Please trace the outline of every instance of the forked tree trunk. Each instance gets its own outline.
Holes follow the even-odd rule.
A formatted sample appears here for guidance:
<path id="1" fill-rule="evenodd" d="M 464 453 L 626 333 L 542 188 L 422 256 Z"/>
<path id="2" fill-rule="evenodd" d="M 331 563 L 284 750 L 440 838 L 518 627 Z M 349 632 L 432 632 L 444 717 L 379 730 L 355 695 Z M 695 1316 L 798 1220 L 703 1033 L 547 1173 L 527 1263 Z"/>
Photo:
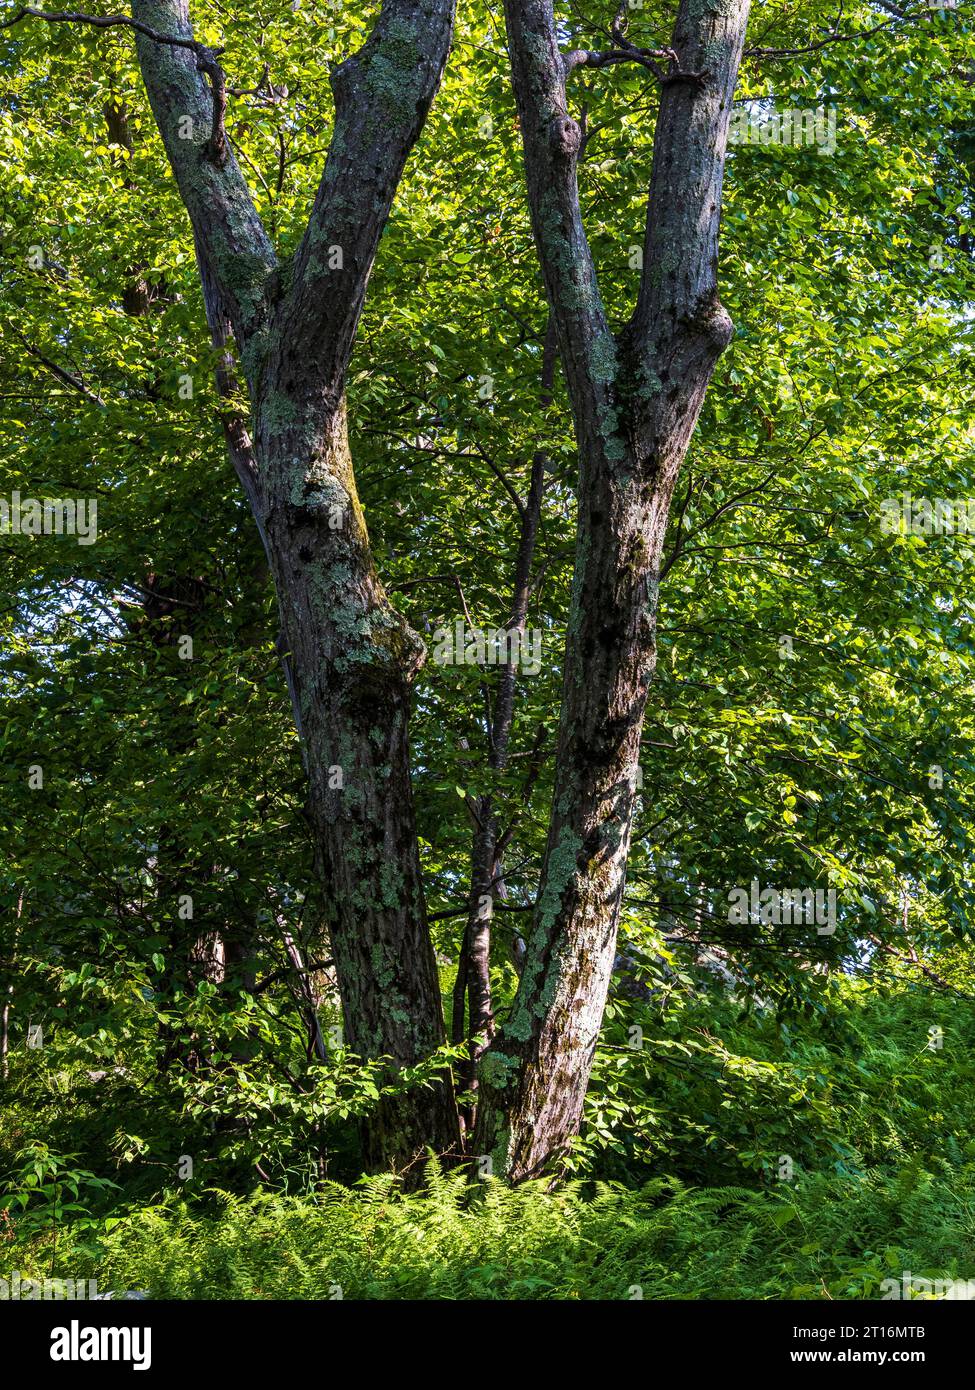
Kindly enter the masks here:
<path id="1" fill-rule="evenodd" d="M 227 430 L 230 454 L 261 531 L 277 593 L 282 625 L 282 651 L 309 781 L 309 807 L 349 1048 L 368 1058 L 390 1057 L 398 1068 L 422 1061 L 445 1040 L 440 989 L 425 913 L 410 783 L 407 732 L 411 684 L 424 658 L 422 643 L 389 604 L 375 570 L 355 486 L 347 434 L 345 377 L 372 264 L 406 160 L 422 128 L 446 61 L 452 26 L 453 0 L 386 0 L 366 45 L 331 73 L 336 110 L 332 143 L 304 238 L 292 262 L 280 268 L 233 153 L 214 133 L 214 96 L 197 63 L 186 0 L 133 0 L 133 17 L 158 34 L 179 37 L 183 46 L 167 45 L 141 31 L 137 43 L 146 88 L 192 228 L 211 331 L 221 346 L 232 332 L 252 405 L 252 430 Z M 458 1120 L 448 1075 L 440 1084 L 385 1103 L 367 1128 L 367 1161 L 371 1167 L 412 1165 L 425 1151 L 455 1152 L 459 1146 Z M 231 367 L 223 360 L 221 389 Z"/>
<path id="2" fill-rule="evenodd" d="M 372 562 L 349 457 L 344 399 L 345 375 L 374 255 L 399 181 L 441 76 L 450 40 L 452 0 L 386 0 L 366 46 L 332 73 L 336 110 L 333 140 L 306 233 L 291 266 L 280 267 L 219 121 L 220 76 L 214 55 L 193 45 L 186 0 L 132 0 L 145 85 L 193 231 L 209 315 L 230 323 L 251 397 L 255 443 L 230 437 L 232 455 L 264 539 L 278 593 L 293 702 L 311 784 L 310 802 L 320 866 L 332 904 L 332 945 L 350 1045 L 369 1055 L 416 1062 L 443 1038 L 439 988 L 424 913 L 408 768 L 407 727 L 410 685 L 422 658 L 419 641 L 386 601 Z M 566 1147 L 578 1124 L 611 969 L 628 847 L 641 728 L 652 666 L 656 579 L 674 481 L 716 360 L 732 331 L 716 293 L 717 233 L 730 106 L 744 39 L 749 0 L 681 0 L 657 123 L 641 285 L 634 317 L 619 336 L 607 324 L 579 211 L 575 172 L 582 132 L 566 111 L 565 81 L 573 66 L 625 60 L 625 40 L 611 55 L 560 54 L 551 0 L 507 0 L 507 22 L 534 231 L 572 403 L 580 455 L 578 545 L 553 808 L 535 920 L 513 1014 L 482 1059 L 476 1150 L 495 1154 L 497 1171 L 515 1180 L 534 1173 Z M 374 1135 L 374 1162 L 410 1163 L 429 1144 L 444 1151 L 458 1143 L 453 1101 L 448 1084 L 387 1108 Z"/>
<path id="3" fill-rule="evenodd" d="M 582 133 L 567 112 L 565 82 L 571 67 L 592 61 L 592 54 L 560 55 L 551 0 L 506 0 L 506 18 L 535 238 L 558 331 L 580 454 L 577 545 L 553 804 L 538 899 L 521 981 L 511 1013 L 481 1061 L 476 1153 L 492 1156 L 494 1172 L 513 1181 L 536 1176 L 561 1154 L 577 1131 L 609 986 L 628 852 L 643 720 L 654 663 L 657 581 L 672 492 L 715 362 L 732 335 L 732 324 L 716 295 L 717 237 L 727 129 L 747 20 L 748 0 L 682 0 L 671 44 L 677 58 L 663 82 L 655 139 L 641 285 L 634 317 L 619 336 L 607 324 L 579 208 L 575 171 Z"/>

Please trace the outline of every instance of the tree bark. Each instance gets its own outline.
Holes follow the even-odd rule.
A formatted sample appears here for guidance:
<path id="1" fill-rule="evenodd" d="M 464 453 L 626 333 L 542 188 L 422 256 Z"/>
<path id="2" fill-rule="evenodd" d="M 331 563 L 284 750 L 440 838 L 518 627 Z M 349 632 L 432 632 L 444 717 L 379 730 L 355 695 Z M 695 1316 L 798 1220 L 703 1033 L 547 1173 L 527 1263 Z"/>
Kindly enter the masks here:
<path id="1" fill-rule="evenodd" d="M 673 486 L 717 359 L 732 336 L 732 325 L 716 294 L 717 238 L 728 123 L 747 22 L 748 0 L 681 0 L 671 43 L 677 58 L 663 82 L 655 136 L 641 284 L 634 315 L 619 335 L 608 327 L 580 211 L 575 171 L 582 133 L 566 109 L 566 75 L 551 0 L 506 0 L 506 20 L 535 240 L 558 333 L 580 455 L 575 576 L 566 651 L 553 805 L 538 897 L 523 973 L 512 1010 L 479 1064 L 480 1094 L 474 1151 L 492 1157 L 494 1172 L 513 1182 L 538 1175 L 564 1152 L 578 1128 L 612 970 L 629 843 L 643 720 L 654 663 L 657 581 Z"/>

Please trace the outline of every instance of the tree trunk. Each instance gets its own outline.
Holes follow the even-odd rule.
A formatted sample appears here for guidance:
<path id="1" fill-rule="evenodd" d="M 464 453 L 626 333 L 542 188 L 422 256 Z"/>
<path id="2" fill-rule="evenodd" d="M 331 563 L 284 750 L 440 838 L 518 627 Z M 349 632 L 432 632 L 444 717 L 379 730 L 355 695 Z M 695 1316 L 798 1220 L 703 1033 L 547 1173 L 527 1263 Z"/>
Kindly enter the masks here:
<path id="1" fill-rule="evenodd" d="M 626 867 L 643 717 L 654 663 L 654 580 L 662 550 L 667 515 L 662 507 L 649 505 L 632 458 L 624 460 L 623 477 L 607 472 L 601 449 L 583 456 L 580 482 L 577 566 L 566 658 L 553 805 L 536 912 L 516 1000 L 493 1055 L 482 1058 L 480 1122 L 474 1150 L 494 1156 L 495 1167 L 513 1180 L 534 1176 L 577 1130 L 615 955 L 616 929 Z"/>
<path id="2" fill-rule="evenodd" d="M 3 962 L 3 968 L 0 972 L 0 993 L 3 1001 L 2 1014 L 0 1014 L 0 1073 L 5 1081 L 8 1077 L 9 1067 L 8 1059 L 10 1036 L 10 1019 L 14 989 L 14 982 L 17 963 L 17 948 L 24 903 L 24 890 L 19 890 L 12 929 L 9 960 Z"/>
<path id="3" fill-rule="evenodd" d="M 387 601 L 374 567 L 354 480 L 347 433 L 345 376 L 376 250 L 409 154 L 421 130 L 447 60 L 452 27 L 453 0 L 386 0 L 366 44 L 330 74 L 336 109 L 332 141 L 307 228 L 292 262 L 280 267 L 235 157 L 214 119 L 215 99 L 197 59 L 213 80 L 214 57 L 195 53 L 186 0 L 133 0 L 134 18 L 158 32 L 179 37 L 182 46 L 165 45 L 140 31 L 137 43 L 146 88 L 192 228 L 211 330 L 220 343 L 229 324 L 250 393 L 254 438 L 227 430 L 230 453 L 263 538 L 280 607 L 283 654 L 309 782 L 309 806 L 349 1047 L 367 1058 L 389 1057 L 397 1067 L 418 1063 L 445 1041 L 439 982 L 425 914 L 409 772 L 408 727 L 411 684 L 424 658 L 423 644 Z M 448 1075 L 440 1085 L 385 1102 L 366 1133 L 369 1166 L 409 1166 L 430 1146 L 441 1153 L 459 1150 L 458 1122 Z"/>
<path id="4" fill-rule="evenodd" d="M 558 333 L 580 452 L 576 562 L 567 644 L 553 805 L 537 903 L 521 981 L 511 1013 L 481 1061 L 476 1153 L 492 1156 L 494 1171 L 514 1182 L 537 1175 L 565 1150 L 578 1128 L 608 990 L 630 839 L 642 725 L 654 662 L 657 583 L 672 491 L 715 363 L 733 331 L 716 291 L 717 237 L 727 128 L 747 20 L 748 0 L 681 0 L 672 43 L 676 59 L 664 79 L 656 129 L 641 286 L 634 315 L 622 334 L 613 334 L 607 323 L 579 207 L 575 172 L 582 132 L 567 110 L 565 84 L 569 71 L 597 55 L 560 55 L 551 0 L 507 0 L 506 16 L 535 238 Z"/>
<path id="5" fill-rule="evenodd" d="M 399 1065 L 410 1065 L 434 1051 L 445 1040 L 438 972 L 426 919 L 410 780 L 408 730 L 411 683 L 425 656 L 422 642 L 390 605 L 374 569 L 351 469 L 344 402 L 311 439 L 301 426 L 278 416 L 280 397 L 272 393 L 258 404 L 255 442 L 263 489 L 263 520 L 298 706 L 309 777 L 309 803 L 319 875 L 326 889 L 328 930 L 342 1002 L 346 1044 L 363 1057 L 389 1056 Z M 369 1133 L 369 1162 L 413 1160 L 427 1143 L 440 1151 L 456 1149 L 456 1116 L 449 1085 L 387 1103 Z"/>

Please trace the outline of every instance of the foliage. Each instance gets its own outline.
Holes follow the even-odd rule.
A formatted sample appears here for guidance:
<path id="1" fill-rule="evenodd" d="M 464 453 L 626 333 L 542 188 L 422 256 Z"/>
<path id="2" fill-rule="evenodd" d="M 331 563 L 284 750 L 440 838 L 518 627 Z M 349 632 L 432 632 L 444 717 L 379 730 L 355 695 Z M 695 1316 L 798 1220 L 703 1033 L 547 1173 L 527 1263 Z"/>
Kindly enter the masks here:
<path id="1" fill-rule="evenodd" d="M 0 1249 L 26 1272 L 71 1258 L 108 1281 L 176 1296 L 344 1297 L 600 1297 L 873 1297 L 887 1272 L 975 1276 L 971 1223 L 975 726 L 972 716 L 973 549 L 966 538 L 884 534 L 879 507 L 893 495 L 972 495 L 974 23 L 964 1 L 957 11 L 920 12 L 861 39 L 744 65 L 739 109 L 836 108 L 837 151 L 737 145 L 727 167 L 720 282 L 738 332 L 713 381 L 678 487 L 658 616 L 660 659 L 643 740 L 643 795 L 633 837 L 619 959 L 569 1186 L 511 1192 L 434 1171 L 425 1195 L 359 1177 L 359 1123 L 382 1092 L 427 1081 L 451 1050 L 410 1078 L 359 1062 L 331 1036 L 340 1023 L 304 811 L 304 776 L 277 654 L 276 610 L 257 535 L 226 460 L 191 237 L 138 79 L 130 35 L 27 24 L 0 34 L 0 352 L 5 494 L 98 497 L 99 543 L 0 537 L 0 981 L 10 1044 L 0 1081 L 0 1207 L 11 1227 Z M 561 381 L 545 400 L 540 378 L 547 315 L 525 210 L 517 129 L 498 19 L 486 9 L 461 15 L 448 73 L 386 229 L 360 330 L 349 387 L 353 457 L 378 566 L 396 604 L 426 637 L 464 611 L 486 627 L 506 621 L 522 497 L 538 450 L 548 459 L 529 619 L 545 636 L 542 673 L 519 681 L 510 763 L 492 771 L 484 738 L 481 672 L 426 664 L 411 731 L 424 872 L 448 1015 L 470 869 L 470 799 L 490 793 L 517 812 L 492 950 L 493 990 L 503 1011 L 517 983 L 510 946 L 533 901 L 547 824 L 575 522 L 575 445 Z M 267 64 L 286 101 L 232 97 L 228 129 L 281 257 L 292 253 L 312 199 L 333 115 L 327 73 L 361 38 L 370 16 L 350 5 L 203 2 L 195 22 L 245 92 Z M 657 97 L 642 68 L 578 70 L 572 97 L 589 122 L 579 181 L 613 324 L 631 308 Z M 727 922 L 727 890 L 752 882 L 835 887 L 839 919 L 832 935 Z M 755 4 L 755 44 L 801 50 L 835 5 Z M 599 48 L 603 9 L 584 4 L 567 20 L 566 41 Z M 308 961 L 327 1055 L 317 1054 L 291 941 Z M 631 40 L 652 44 L 667 8 L 649 0 L 631 14 Z M 844 21 L 857 34 L 890 15 L 858 2 Z M 222 974 L 207 969 L 205 945 L 216 936 L 228 945 Z M 125 111 L 128 144 L 113 138 L 107 110 Z"/>
<path id="2" fill-rule="evenodd" d="M 362 1180 L 357 1191 L 331 1184 L 312 1200 L 263 1195 L 247 1201 L 224 1191 L 211 1194 L 210 1211 L 180 1202 L 144 1207 L 103 1236 L 97 1258 L 76 1260 L 71 1266 L 105 1287 L 144 1289 L 162 1298 L 311 1299 L 589 1299 L 878 1298 L 884 1281 L 908 1272 L 925 1280 L 965 1280 L 975 1260 L 975 1171 L 970 1164 L 962 1173 L 928 1172 L 911 1165 L 888 1179 L 810 1175 L 785 1196 L 736 1188 L 692 1189 L 662 1178 L 635 1190 L 600 1183 L 588 1192 L 576 1183 L 549 1194 L 533 1183 L 511 1190 L 493 1181 L 471 1188 L 462 1175 L 433 1175 L 425 1193 L 403 1195 L 392 1176 Z M 32 1278 L 32 1251 L 16 1256 Z"/>

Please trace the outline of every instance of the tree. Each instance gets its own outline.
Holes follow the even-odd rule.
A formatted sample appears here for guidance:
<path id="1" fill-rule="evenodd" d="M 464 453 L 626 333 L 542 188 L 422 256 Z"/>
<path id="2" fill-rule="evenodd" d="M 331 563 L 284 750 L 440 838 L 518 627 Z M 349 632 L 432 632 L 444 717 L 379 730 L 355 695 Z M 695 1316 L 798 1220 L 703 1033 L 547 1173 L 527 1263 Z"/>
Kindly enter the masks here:
<path id="1" fill-rule="evenodd" d="M 716 293 L 717 243 L 727 134 L 749 9 L 748 0 L 681 0 L 666 73 L 656 67 L 656 58 L 628 43 L 616 19 L 617 50 L 602 54 L 579 50 L 563 55 L 551 0 L 508 0 L 506 18 L 535 240 L 557 329 L 580 455 L 575 576 L 565 666 L 553 805 L 532 933 L 513 1011 L 481 1063 L 482 1091 L 475 1147 L 494 1156 L 495 1169 L 514 1181 L 537 1174 L 577 1131 L 613 965 L 639 763 L 641 731 L 655 656 L 654 631 L 657 584 L 673 488 L 715 364 L 732 336 L 732 324 Z M 581 217 L 576 172 L 583 131 L 567 110 L 566 84 L 573 68 L 629 59 L 654 66 L 661 82 L 639 295 L 631 320 L 618 336 L 609 327 Z"/>
<path id="2" fill-rule="evenodd" d="M 190 222 L 211 333 L 221 353 L 232 339 L 249 392 L 252 427 L 231 437 L 231 455 L 264 542 L 281 614 L 281 644 L 309 778 L 309 807 L 319 871 L 328 893 L 328 927 L 343 1006 L 347 1044 L 357 1053 L 407 1065 L 431 1054 L 445 1040 L 439 984 L 426 920 L 409 773 L 408 734 L 409 688 L 424 658 L 423 644 L 389 602 L 376 572 L 355 484 L 348 442 L 345 377 L 373 261 L 406 162 L 439 84 L 450 46 L 452 1 L 387 0 L 365 45 L 331 73 L 336 118 L 322 177 L 304 236 L 290 266 L 280 266 L 225 133 L 226 79 L 214 53 L 194 38 L 186 0 L 135 0 L 131 19 L 89 17 L 83 22 L 134 27 L 145 88 Z M 457 1120 L 449 1083 L 388 1103 L 369 1127 L 370 1162 L 410 1161 L 428 1144 L 443 1152 L 457 1148 Z M 10 23 L 44 13 L 23 9 Z"/>
<path id="3" fill-rule="evenodd" d="M 224 319 L 233 331 L 251 397 L 254 461 L 243 477 L 263 537 L 280 604 L 283 642 L 292 676 L 295 715 L 307 761 L 310 809 L 320 874 L 329 895 L 328 925 L 349 1046 L 360 1055 L 410 1064 L 433 1052 L 444 1039 L 438 978 L 426 924 L 409 773 L 408 736 L 409 686 L 424 656 L 421 642 L 389 603 L 377 575 L 356 490 L 347 436 L 345 376 L 374 256 L 406 161 L 439 83 L 449 48 L 453 6 L 446 0 L 428 7 L 400 1 L 386 4 L 366 45 L 331 75 L 337 115 L 323 176 L 302 243 L 286 272 L 279 268 L 235 160 L 211 135 L 216 104 L 191 51 L 139 36 L 140 61 L 150 101 L 193 228 L 210 323 L 218 340 Z M 456 1144 L 456 1119 L 448 1084 L 392 1103 L 370 1128 L 371 1162 L 411 1160 L 426 1144 L 447 1151 Z M 137 0 L 133 13 L 144 24 L 190 38 L 189 17 L 182 3 Z M 193 121 L 194 139 L 182 139 L 180 124 Z"/>
<path id="4" fill-rule="evenodd" d="M 277 1003 L 293 973 L 308 1029 L 267 1031 L 269 1070 L 301 1091 L 305 1039 L 320 1039 L 304 967 L 279 951 L 295 934 L 305 829 L 294 809 L 297 763 L 272 665 L 257 530 L 265 536 L 312 798 L 309 816 L 352 1049 L 408 1067 L 443 1039 L 427 921 L 442 959 L 461 950 L 451 1029 L 476 1059 L 503 1020 L 480 1071 L 481 1127 L 472 1147 L 517 1180 L 563 1152 L 577 1123 L 608 983 L 625 873 L 624 950 L 653 953 L 664 938 L 685 960 L 709 949 L 779 1002 L 815 1000 L 811 963 L 835 965 L 863 936 L 855 902 L 834 937 L 804 939 L 791 951 L 720 921 L 720 890 L 752 879 L 798 884 L 810 863 L 840 873 L 880 913 L 912 867 L 963 895 L 967 655 L 950 628 L 965 608 L 965 574 L 910 538 L 878 538 L 874 504 L 903 481 L 902 464 L 863 455 L 866 434 L 918 469 L 935 449 L 943 489 L 967 486 L 958 316 L 965 280 L 929 263 L 932 236 L 952 244 L 965 207 L 943 169 L 936 199 L 914 199 L 920 98 L 926 150 L 954 105 L 963 126 L 971 92 L 944 77 L 954 59 L 943 15 L 925 50 L 941 81 L 926 83 L 909 34 L 820 58 L 784 61 L 781 84 L 745 76 L 750 106 L 850 87 L 859 131 L 840 161 L 739 147 L 726 211 L 724 288 L 742 331 L 698 410 L 730 323 L 712 298 L 721 144 L 739 37 L 727 7 L 681 7 L 673 49 L 638 48 L 618 19 L 602 52 L 533 5 L 512 7 L 509 33 L 547 306 L 539 292 L 510 146 L 519 138 L 484 15 L 467 22 L 435 120 L 434 154 L 404 181 L 377 268 L 344 413 L 352 287 L 365 292 L 356 160 L 401 129 L 373 39 L 337 82 L 339 120 L 309 229 L 301 207 L 310 190 L 283 147 L 300 126 L 307 161 L 329 123 L 315 42 L 290 64 L 280 54 L 306 16 L 280 6 L 269 53 L 294 89 L 284 108 L 266 75 L 251 92 L 229 89 L 218 55 L 192 37 L 184 11 L 146 10 L 138 51 L 196 239 L 213 353 L 199 351 L 203 315 L 173 227 L 181 216 L 150 140 L 135 142 L 147 208 L 118 186 L 129 166 L 81 131 L 37 100 L 50 61 L 63 79 L 76 30 L 58 23 L 61 51 L 26 61 L 5 121 L 29 146 L 30 203 L 14 156 L 5 163 L 17 252 L 10 317 L 27 346 L 4 349 L 5 383 L 22 398 L 17 474 L 121 490 L 108 552 L 4 551 L 35 645 L 5 612 L 4 688 L 17 693 L 5 775 L 45 735 L 46 791 L 13 790 L 4 892 L 17 922 L 4 961 L 45 960 L 13 998 L 13 1040 L 29 1007 L 62 1009 L 60 979 L 103 971 L 106 940 L 150 993 L 170 969 L 174 1027 L 197 1032 L 179 957 L 215 924 L 247 949 L 243 979 L 260 1004 Z M 149 571 L 178 603 L 180 577 L 204 575 L 222 659 L 202 683 L 173 661 L 163 627 L 144 688 L 134 643 L 104 651 L 95 605 Z M 419 632 L 454 618 L 466 614 L 545 624 L 548 662 L 539 680 L 419 664 Z M 368 1139 L 372 1166 L 457 1147 L 450 1096 L 422 1094 L 382 1111 Z M 181 415 L 166 380 L 183 356 L 199 373 L 216 361 L 223 431 L 258 527 L 216 486 L 212 395 Z M 655 161 L 635 314 L 625 262 L 618 245 L 648 213 L 630 178 L 604 175 L 640 164 L 654 123 Z M 144 111 L 127 59 L 129 23 L 117 20 L 112 66 L 89 89 L 99 125 L 107 81 Z M 211 907 L 209 923 L 157 930 L 182 873 Z M 137 275 L 168 309 L 158 329 L 111 319 Z M 168 825 L 181 837 L 152 903 L 140 896 L 147 858 Z M 70 271 L 22 268 L 40 220 Z M 658 642 L 662 656 L 645 729 L 644 815 L 635 815 L 641 723 Z M 507 931 L 528 937 L 527 963 L 510 1017 L 503 1014 L 518 977 L 502 942 Z M 86 647 L 57 593 L 84 576 Z M 793 53 L 808 49 L 807 19 L 775 16 Z M 953 731 L 937 726 L 945 669 L 957 690 Z M 573 550 L 577 574 L 565 668 L 552 640 L 566 623 Z M 106 242 L 125 269 L 122 292 L 99 278 Z M 412 694 L 416 819 L 410 806 L 405 726 Z M 562 731 L 553 788 L 549 734 L 563 677 Z M 357 506 L 345 431 L 350 423 L 371 540 Z M 506 371 L 503 391 L 475 400 L 479 373 Z M 109 711 L 71 708 L 92 688 L 110 691 Z M 563 418 L 566 388 L 575 413 L 582 474 Z M 266 29 L 242 13 L 239 25 L 258 54 Z M 625 116 L 596 124 L 591 107 L 620 100 Z M 546 318 L 557 327 L 565 372 L 555 375 Z M 792 634 L 802 662 L 780 661 L 779 631 Z M 951 764 L 944 793 L 926 785 L 929 766 Z M 245 114 L 213 122 L 224 89 Z M 566 85 L 581 86 L 579 122 L 568 120 Z M 303 933 L 301 949 L 317 966 L 330 952 Z M 235 991 L 223 981 L 219 1003 L 231 1032 Z M 240 630 L 253 624 L 255 650 L 238 663 Z M 891 94 L 911 72 L 909 115 Z M 167 776 L 173 764 L 163 817 L 152 779 Z M 71 711 L 72 744 L 58 742 L 56 721 Z M 264 919 L 270 876 L 283 915 Z M 952 907 L 924 905 L 939 931 Z M 693 429 L 677 506 L 669 501 Z M 883 234 L 863 238 L 863 208 Z M 52 941 L 74 968 L 45 958 Z M 597 1071 L 593 1114 L 607 1092 Z"/>

